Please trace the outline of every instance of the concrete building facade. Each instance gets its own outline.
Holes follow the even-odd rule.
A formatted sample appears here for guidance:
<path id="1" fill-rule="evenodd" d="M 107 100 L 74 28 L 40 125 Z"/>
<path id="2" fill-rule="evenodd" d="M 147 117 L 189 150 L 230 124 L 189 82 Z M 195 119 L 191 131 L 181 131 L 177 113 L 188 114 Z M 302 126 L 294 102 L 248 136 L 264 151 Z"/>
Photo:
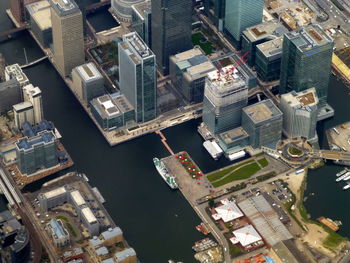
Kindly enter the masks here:
<path id="1" fill-rule="evenodd" d="M 103 95 L 105 93 L 104 86 L 104 79 L 102 75 L 97 68 L 93 62 L 91 62 L 77 67 L 73 69 L 72 74 L 73 84 L 73 88 L 77 95 L 87 104 L 93 99 Z"/>
<path id="2" fill-rule="evenodd" d="M 111 1 L 112 11 L 114 12 L 118 19 L 119 19 L 124 22 L 131 22 L 132 10 L 132 5 L 144 2 L 146 0 L 113 0 Z"/>
<path id="3" fill-rule="evenodd" d="M 28 122 L 29 124 L 34 125 L 35 124 L 34 113 L 34 109 L 32 103 L 31 103 L 28 101 L 13 105 L 13 108 L 15 125 L 18 130 L 22 129 L 22 126 L 24 122 Z"/>
<path id="4" fill-rule="evenodd" d="M 63 76 L 67 76 L 71 74 L 72 69 L 80 65 L 84 64 L 85 59 L 84 46 L 83 23 L 82 13 L 81 12 L 74 0 L 51 0 L 51 16 L 53 39 L 53 48 L 55 61 L 59 73 Z"/>
<path id="5" fill-rule="evenodd" d="M 31 84 L 30 84 L 23 87 L 23 93 L 24 101 L 28 101 L 29 102 L 33 105 L 34 117 L 34 124 L 38 124 L 44 119 L 43 112 L 42 100 L 41 91 L 38 87 L 35 87 Z"/>

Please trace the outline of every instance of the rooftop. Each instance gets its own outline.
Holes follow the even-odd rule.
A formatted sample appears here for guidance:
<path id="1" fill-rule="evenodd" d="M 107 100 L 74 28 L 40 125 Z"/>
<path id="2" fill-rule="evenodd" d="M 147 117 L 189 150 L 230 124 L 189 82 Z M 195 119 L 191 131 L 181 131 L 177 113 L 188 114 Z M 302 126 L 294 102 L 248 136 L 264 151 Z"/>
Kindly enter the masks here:
<path id="1" fill-rule="evenodd" d="M 56 12 L 60 15 L 68 15 L 76 12 L 80 10 L 78 6 L 75 2 L 74 0 L 51 0 L 51 5 Z"/>
<path id="2" fill-rule="evenodd" d="M 144 19 L 145 17 L 145 13 L 151 13 L 151 1 L 147 1 L 132 5 L 132 9 L 137 13 L 139 17 Z"/>
<path id="3" fill-rule="evenodd" d="M 45 193 L 43 193 L 43 195 L 46 199 L 50 199 L 55 197 L 58 196 L 59 196 L 66 193 L 66 191 L 65 187 L 60 187 L 55 189 L 54 189 Z"/>
<path id="4" fill-rule="evenodd" d="M 103 78 L 103 77 L 93 62 L 90 62 L 77 67 L 76 67 L 75 71 L 76 70 L 83 80 L 87 82 Z"/>
<path id="5" fill-rule="evenodd" d="M 53 233 L 56 239 L 60 239 L 67 236 L 68 234 L 67 230 L 63 227 L 61 220 L 51 219 L 49 223 L 49 227 L 50 226 Z"/>
<path id="6" fill-rule="evenodd" d="M 78 190 L 73 190 L 75 191 L 70 192 L 70 194 L 72 198 L 78 207 L 79 206 L 80 206 L 86 203 L 84 199 Z"/>
<path id="7" fill-rule="evenodd" d="M 101 116 L 101 117 L 106 119 L 115 117 L 123 113 L 128 112 L 134 109 L 130 103 L 126 98 L 124 95 L 114 94 L 108 95 L 110 94 L 107 94 L 100 97 L 96 98 L 91 101 L 92 106 L 98 111 Z"/>
<path id="8" fill-rule="evenodd" d="M 128 248 L 124 250 L 119 252 L 115 253 L 115 257 L 118 261 L 116 262 L 122 261 L 130 257 L 136 256 L 136 253 L 134 249 L 132 248 Z"/>
<path id="9" fill-rule="evenodd" d="M 320 25 L 316 24 L 312 24 L 310 25 L 302 28 L 292 32 L 287 33 L 285 36 L 291 40 L 298 48 L 301 52 L 306 52 L 316 47 L 321 47 L 325 45 L 332 44 L 333 44 L 333 39 L 328 35 L 327 34 Z"/>
<path id="10" fill-rule="evenodd" d="M 213 218 L 216 220 L 222 219 L 224 222 L 228 222 L 233 220 L 244 216 L 243 214 L 238 207 L 235 202 L 231 202 L 227 200 L 222 200 L 222 205 L 219 206 L 215 208 L 215 211 L 218 213 L 213 215 Z"/>
<path id="11" fill-rule="evenodd" d="M 278 38 L 265 42 L 256 46 L 258 50 L 263 53 L 265 57 L 270 58 L 278 58 L 282 56 L 283 46 L 283 37 L 278 37 Z"/>
<path id="12" fill-rule="evenodd" d="M 207 78 L 210 84 L 210 85 L 215 87 L 219 90 L 231 89 L 235 86 L 244 86 L 246 83 L 243 78 L 240 74 L 238 70 L 232 65 L 225 67 L 220 70 L 215 70 L 209 73 L 208 72 Z"/>
<path id="13" fill-rule="evenodd" d="M 108 255 L 109 253 L 108 249 L 105 247 L 103 246 L 95 250 L 96 254 L 100 256 L 103 255 Z"/>
<path id="14" fill-rule="evenodd" d="M 85 217 L 85 218 L 89 224 L 91 224 L 97 222 L 97 220 L 95 216 L 89 207 L 86 207 L 81 210 L 82 215 Z"/>
<path id="15" fill-rule="evenodd" d="M 19 83 L 24 83 L 28 82 L 29 84 L 29 81 L 26 75 L 22 70 L 19 65 L 20 64 L 14 64 L 12 65 L 6 66 L 5 71 L 6 72 L 12 77 L 10 78 L 15 78 L 17 79 Z"/>
<path id="16" fill-rule="evenodd" d="M 241 127 L 237 127 L 237 128 L 232 129 L 222 133 L 219 135 L 220 137 L 225 143 L 226 144 L 232 143 L 232 142 L 242 138 L 244 137 L 248 137 L 249 136 L 245 130 Z"/>
<path id="17" fill-rule="evenodd" d="M 29 109 L 32 109 L 33 107 L 32 103 L 27 101 L 13 105 L 13 107 L 14 111 L 19 112 Z"/>
<path id="18" fill-rule="evenodd" d="M 267 120 L 276 117 L 282 116 L 282 113 L 276 105 L 269 99 L 268 99 L 243 108 L 243 113 L 244 111 L 254 123 L 259 123 Z"/>
<path id="19" fill-rule="evenodd" d="M 128 46 L 128 48 L 131 53 L 130 56 L 135 55 L 139 58 L 144 59 L 155 55 L 153 53 L 151 50 L 138 34 L 136 32 L 132 32 L 128 34 L 123 35 L 123 39 L 124 43 L 128 45 L 126 46 L 122 44 L 122 46 L 125 50 L 127 46 Z M 135 61 L 136 65 L 137 64 L 136 62 L 138 61 Z"/>
<path id="20" fill-rule="evenodd" d="M 290 239 L 293 237 L 288 230 L 283 224 L 280 220 L 277 214 L 271 206 L 262 195 L 258 195 L 247 199 L 237 204 L 242 211 L 249 219 L 250 221 L 259 232 L 260 234 L 271 247 L 281 241 Z"/>
<path id="21" fill-rule="evenodd" d="M 51 18 L 50 4 L 48 0 L 40 0 L 42 1 L 35 2 L 31 4 L 26 5 L 26 7 L 30 15 L 34 20 L 41 30 L 44 30 L 52 27 Z"/>
<path id="22" fill-rule="evenodd" d="M 110 228 L 106 231 L 102 232 L 101 234 L 105 241 L 106 240 L 107 240 L 123 234 L 122 230 L 118 227 L 114 227 L 116 228 Z"/>
<path id="23" fill-rule="evenodd" d="M 272 39 L 277 36 L 278 37 L 282 36 L 289 31 L 284 26 L 278 22 L 272 21 L 268 21 L 270 22 L 266 22 L 250 27 L 243 31 L 243 34 L 247 37 L 250 42 L 254 42 L 265 38 L 270 38 Z"/>
<path id="24" fill-rule="evenodd" d="M 35 87 L 31 84 L 29 84 L 23 87 L 23 92 L 31 96 L 31 97 L 35 97 L 41 95 L 41 91 L 39 87 Z"/>
<path id="25" fill-rule="evenodd" d="M 306 90 L 296 93 L 298 92 L 292 92 L 285 94 L 281 95 L 281 100 L 285 100 L 291 107 L 295 107 L 299 106 L 303 107 L 307 106 L 309 107 L 314 106 L 318 104 L 318 99 L 317 94 L 315 88 L 311 88 Z"/>
<path id="26" fill-rule="evenodd" d="M 234 243 L 234 244 L 239 242 L 243 247 L 245 247 L 254 243 L 262 240 L 261 236 L 258 233 L 252 225 L 248 225 L 244 227 L 233 231 L 233 235 L 236 237 L 230 239 L 231 242 Z"/>
<path id="27" fill-rule="evenodd" d="M 44 131 L 42 132 L 41 132 L 37 135 L 29 138 L 27 137 L 22 138 L 20 139 L 16 142 L 16 146 L 18 149 L 19 150 L 23 150 L 25 151 L 34 148 L 34 146 L 41 144 L 45 144 L 52 143 L 55 141 L 55 137 L 52 131 Z"/>

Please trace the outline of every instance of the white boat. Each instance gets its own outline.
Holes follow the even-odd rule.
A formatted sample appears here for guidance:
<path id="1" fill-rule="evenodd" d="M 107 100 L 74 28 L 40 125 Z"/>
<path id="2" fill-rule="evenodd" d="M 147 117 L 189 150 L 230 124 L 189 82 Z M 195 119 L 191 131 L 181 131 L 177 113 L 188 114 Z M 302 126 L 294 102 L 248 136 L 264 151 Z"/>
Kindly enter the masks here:
<path id="1" fill-rule="evenodd" d="M 344 175 L 342 175 L 336 179 L 336 182 L 342 181 L 342 180 L 350 175 L 350 172 L 345 173 Z"/>
<path id="2" fill-rule="evenodd" d="M 348 184 L 344 186 L 343 189 L 344 190 L 348 189 L 349 187 L 350 189 L 350 184 Z"/>
<path id="3" fill-rule="evenodd" d="M 336 177 L 338 177 L 343 175 L 350 170 L 347 169 L 349 168 L 346 168 L 336 174 Z"/>
<path id="4" fill-rule="evenodd" d="M 214 141 L 206 140 L 203 144 L 204 147 L 212 157 L 213 159 L 217 160 L 223 153 L 223 151 L 218 144 Z"/>
<path id="5" fill-rule="evenodd" d="M 156 168 L 158 172 L 164 180 L 168 185 L 170 188 L 174 189 L 178 189 L 178 185 L 175 180 L 175 177 L 169 174 L 169 173 L 163 162 L 157 158 L 153 158 L 153 161 Z"/>

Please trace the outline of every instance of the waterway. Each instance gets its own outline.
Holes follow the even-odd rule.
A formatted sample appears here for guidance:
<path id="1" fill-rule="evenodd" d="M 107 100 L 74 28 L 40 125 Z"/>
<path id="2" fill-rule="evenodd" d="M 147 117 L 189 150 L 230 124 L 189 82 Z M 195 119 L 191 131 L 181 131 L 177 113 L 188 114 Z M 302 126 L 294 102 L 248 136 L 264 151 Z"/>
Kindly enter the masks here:
<path id="1" fill-rule="evenodd" d="M 106 207 L 117 224 L 124 230 L 126 239 L 136 250 L 142 263 L 157 263 L 166 262 L 170 258 L 183 261 L 187 263 L 195 262 L 191 248 L 194 241 L 198 240 L 203 236 L 194 229 L 195 225 L 199 223 L 199 219 L 179 191 L 170 191 L 157 173 L 152 162 L 153 156 L 162 157 L 169 155 L 157 135 L 153 134 L 139 138 L 112 148 L 108 146 L 104 139 L 49 62 L 45 61 L 38 65 L 25 70 L 32 83 L 39 86 L 43 93 L 43 106 L 46 119 L 53 121 L 63 136 L 62 142 L 72 157 L 75 163 L 71 170 L 75 170 L 86 173 L 93 186 L 97 186 L 107 202 Z M 345 225 L 340 232 L 350 237 L 350 229 L 347 224 L 350 220 L 350 213 L 348 209 L 346 200 L 349 196 L 349 192 L 342 191 L 340 186 L 334 182 L 335 173 L 342 168 L 331 164 L 327 164 L 323 168 L 310 172 L 306 194 L 315 193 L 306 200 L 306 207 L 313 218 L 321 215 L 342 220 Z M 208 172 L 228 164 L 226 160 L 222 158 L 219 162 L 212 161 L 201 145 L 202 141 L 196 130 L 198 119 L 163 131 L 174 151 L 188 151 L 204 172 Z M 318 127 L 319 138 L 324 141 L 323 133 L 325 129 L 334 125 L 348 120 L 350 108 L 347 88 L 333 76 L 330 87 L 329 101 L 336 111 L 336 115 L 333 119 L 322 122 Z M 27 33 L 23 33 L 16 38 L 6 42 L 0 43 L 0 53 L 4 54 L 8 63 L 25 63 L 23 48 L 26 48 L 29 61 L 40 57 L 43 53 Z M 7 0 L 0 2 L 0 31 L 13 27 L 3 11 L 10 6 Z M 0 201 L 0 208 L 5 206 L 3 197 Z M 32 186 L 37 188 L 44 180 Z M 102 16 L 100 24 L 104 22 Z"/>

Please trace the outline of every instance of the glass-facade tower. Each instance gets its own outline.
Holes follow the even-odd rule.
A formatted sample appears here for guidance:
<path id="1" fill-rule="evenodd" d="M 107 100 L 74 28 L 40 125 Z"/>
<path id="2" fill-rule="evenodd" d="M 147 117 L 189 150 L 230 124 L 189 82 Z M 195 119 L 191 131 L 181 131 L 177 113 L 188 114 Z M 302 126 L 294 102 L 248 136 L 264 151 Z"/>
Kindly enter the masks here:
<path id="1" fill-rule="evenodd" d="M 156 67 L 155 56 L 153 53 L 136 32 L 132 32 L 123 36 L 123 42 L 119 43 L 118 50 L 119 48 L 119 75 L 120 89 L 121 91 L 135 109 L 136 122 L 146 122 L 156 118 L 156 86 L 157 82 L 156 77 Z"/>
<path id="2" fill-rule="evenodd" d="M 236 41 L 240 42 L 241 37 L 243 30 L 249 27 L 253 26 L 262 22 L 264 2 L 263 0 L 230 0 L 226 1 L 225 12 L 225 19 L 224 26 L 226 35 L 227 34 Z"/>
<path id="3" fill-rule="evenodd" d="M 188 50 L 192 48 L 192 29 L 191 25 L 192 19 L 192 0 L 152 0 L 152 49 L 156 56 L 158 68 L 162 74 L 167 75 L 169 72 L 169 58 L 173 55 Z"/>
<path id="4" fill-rule="evenodd" d="M 327 35 L 321 26 L 314 24 L 293 32 L 285 34 L 283 44 L 283 52 L 281 66 L 280 89 L 280 93 L 286 93 L 293 90 L 299 92 L 310 88 L 315 87 L 320 105 L 325 105 L 327 101 L 329 79 L 331 71 L 331 63 L 334 43 L 332 38 Z"/>

